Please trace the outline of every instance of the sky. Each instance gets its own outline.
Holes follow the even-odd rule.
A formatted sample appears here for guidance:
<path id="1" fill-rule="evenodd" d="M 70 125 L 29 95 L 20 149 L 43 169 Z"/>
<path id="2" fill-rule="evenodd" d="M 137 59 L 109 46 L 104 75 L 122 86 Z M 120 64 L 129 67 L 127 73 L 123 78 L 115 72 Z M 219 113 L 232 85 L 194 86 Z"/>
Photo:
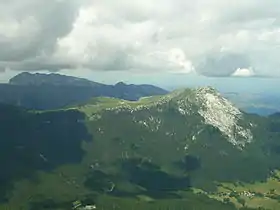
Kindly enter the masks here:
<path id="1" fill-rule="evenodd" d="M 100 82 L 111 83 L 119 81 L 125 81 L 129 83 L 151 83 L 171 88 L 196 84 L 212 84 L 225 87 L 237 88 L 248 85 L 252 90 L 268 86 L 275 88 L 279 84 L 280 72 L 280 61 L 278 57 L 280 53 L 280 0 L 236 0 L 232 1 L 216 0 L 140 0 L 47 0 L 0 0 L 0 82 L 5 82 L 11 77 L 23 71 L 36 72 L 58 72 L 64 74 L 83 77 Z"/>

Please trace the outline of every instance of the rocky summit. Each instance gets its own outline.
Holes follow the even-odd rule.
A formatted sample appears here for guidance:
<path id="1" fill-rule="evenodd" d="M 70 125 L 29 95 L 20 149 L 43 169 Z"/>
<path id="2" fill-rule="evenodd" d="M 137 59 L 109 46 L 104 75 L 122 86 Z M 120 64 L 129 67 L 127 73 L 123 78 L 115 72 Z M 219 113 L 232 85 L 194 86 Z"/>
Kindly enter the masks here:
<path id="1" fill-rule="evenodd" d="M 242 112 L 226 99 L 221 96 L 216 90 L 210 87 L 204 88 L 179 90 L 160 97 L 145 97 L 136 102 L 131 102 L 107 98 L 103 103 L 95 105 L 87 104 L 80 109 L 86 113 L 96 112 L 95 107 L 103 107 L 105 108 L 98 111 L 114 111 L 118 113 L 122 111 L 128 111 L 132 113 L 139 111 L 147 110 L 151 109 L 157 113 L 172 109 L 177 111 L 176 114 L 180 114 L 186 118 L 186 120 L 198 114 L 201 118 L 199 123 L 210 125 L 219 129 L 222 134 L 227 137 L 228 141 L 240 148 L 242 148 L 253 140 L 253 135 L 250 129 L 254 125 L 250 122 L 247 122 Z M 150 121 L 154 121 L 152 114 L 145 120 L 141 121 L 141 123 L 147 126 Z M 157 119 L 157 124 L 158 130 L 163 119 Z M 195 135 L 191 138 L 196 139 Z M 111 105 L 112 107 L 108 108 L 106 107 Z M 196 134 L 198 135 L 202 130 Z"/>

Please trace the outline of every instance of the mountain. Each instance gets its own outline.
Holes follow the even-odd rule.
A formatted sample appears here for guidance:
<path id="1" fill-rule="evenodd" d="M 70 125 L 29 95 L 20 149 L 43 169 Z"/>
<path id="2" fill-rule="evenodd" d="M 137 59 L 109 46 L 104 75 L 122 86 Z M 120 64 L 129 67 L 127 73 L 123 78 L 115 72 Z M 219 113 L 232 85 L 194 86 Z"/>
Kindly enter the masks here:
<path id="1" fill-rule="evenodd" d="M 79 105 L 52 111 L 31 111 L 6 105 L 0 106 L 0 139 L 1 143 L 0 154 L 0 165 L 3 170 L 0 174 L 0 209 L 20 209 L 24 210 L 53 209 L 71 209 L 73 205 L 78 206 L 95 205 L 97 209 L 133 209 L 137 210 L 156 209 L 236 210 L 279 209 L 280 191 L 280 119 L 279 115 L 263 117 L 242 112 L 213 88 L 206 87 L 202 88 L 178 90 L 165 95 L 146 97 L 134 101 L 105 97 L 97 97 Z"/>
<path id="2" fill-rule="evenodd" d="M 128 85 L 124 83 L 118 83 L 115 85 L 107 85 L 90 81 L 85 79 L 78 78 L 56 74 L 41 74 L 21 73 L 10 80 L 10 84 L 0 84 L 0 103 L 4 103 L 8 104 L 21 106 L 25 108 L 41 110 L 56 109 L 75 104 L 78 104 L 86 101 L 93 97 L 104 96 L 119 98 L 129 100 L 137 100 L 142 97 L 146 96 L 167 94 L 167 91 L 151 85 Z"/>
<path id="3" fill-rule="evenodd" d="M 103 85 L 86 79 L 69 76 L 51 73 L 51 74 L 34 73 L 34 74 L 28 72 L 24 72 L 17 75 L 9 80 L 9 84 L 18 85 L 28 85 L 26 86 L 33 85 L 38 86 L 45 85 L 66 86 L 96 86 Z"/>

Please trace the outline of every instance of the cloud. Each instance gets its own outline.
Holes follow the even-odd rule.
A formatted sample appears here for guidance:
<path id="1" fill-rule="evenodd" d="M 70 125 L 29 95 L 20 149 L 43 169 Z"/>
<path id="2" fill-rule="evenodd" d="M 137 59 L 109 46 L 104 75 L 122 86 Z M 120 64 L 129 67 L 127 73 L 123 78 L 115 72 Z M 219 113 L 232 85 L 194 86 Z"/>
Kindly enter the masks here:
<path id="1" fill-rule="evenodd" d="M 207 76 L 232 76 L 238 68 L 243 69 L 252 67 L 256 75 L 280 75 L 278 56 L 280 52 L 280 2 L 276 0 L 237 0 L 231 3 L 220 0 L 199 0 L 195 2 L 187 0 L 179 0 L 175 2 L 170 0 L 121 0 L 117 1 L 105 0 L 20 0 L 0 0 L 0 69 L 8 68 L 20 71 L 34 71 L 41 70 L 58 71 L 62 69 L 78 69 L 85 68 L 93 70 L 114 71 L 128 71 L 183 73 L 195 72 Z"/>
<path id="2" fill-rule="evenodd" d="M 66 36 L 72 29 L 72 25 L 76 18 L 79 7 L 75 0 L 63 1 L 52 0 L 48 1 L 40 0 L 23 0 L 19 1 L 13 0 L 9 1 L 5 0 L 0 0 L 0 62 L 21 62 L 27 59 L 34 59 L 44 55 L 51 56 L 56 46 L 58 38 Z"/>
<path id="3" fill-rule="evenodd" d="M 206 76 L 211 76 L 222 77 L 232 75 L 233 72 L 238 68 L 244 68 L 251 64 L 250 63 L 250 62 L 246 56 L 247 55 L 233 53 L 223 52 L 218 52 L 220 53 L 215 53 L 205 56 L 205 57 L 202 61 L 198 62 L 197 61 L 198 65 L 196 67 L 197 71 L 201 74 L 205 75 Z"/>
<path id="4" fill-rule="evenodd" d="M 231 75 L 231 76 L 238 77 L 250 77 L 255 75 L 254 71 L 250 68 L 239 68 L 232 74 Z"/>

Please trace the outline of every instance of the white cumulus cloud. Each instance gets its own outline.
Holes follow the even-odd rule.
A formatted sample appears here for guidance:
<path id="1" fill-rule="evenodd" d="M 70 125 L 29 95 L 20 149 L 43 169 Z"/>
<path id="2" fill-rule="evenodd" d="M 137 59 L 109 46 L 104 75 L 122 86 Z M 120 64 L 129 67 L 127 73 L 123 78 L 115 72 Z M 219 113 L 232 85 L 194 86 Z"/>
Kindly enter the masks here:
<path id="1" fill-rule="evenodd" d="M 232 76 L 239 77 L 250 77 L 255 75 L 254 70 L 253 72 L 252 68 L 238 68 L 232 75 Z"/>

